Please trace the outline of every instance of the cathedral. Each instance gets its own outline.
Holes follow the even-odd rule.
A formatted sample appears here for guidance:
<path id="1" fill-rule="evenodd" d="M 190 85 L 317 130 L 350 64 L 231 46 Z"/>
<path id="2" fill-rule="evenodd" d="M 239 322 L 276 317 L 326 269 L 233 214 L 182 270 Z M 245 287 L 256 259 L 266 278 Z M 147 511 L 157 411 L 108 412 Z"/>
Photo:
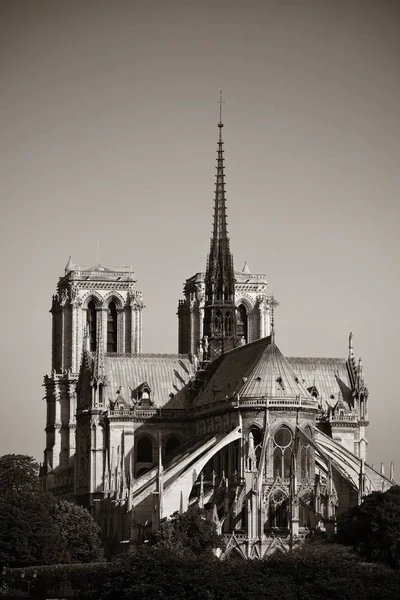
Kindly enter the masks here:
<path id="1" fill-rule="evenodd" d="M 367 461 L 368 393 L 361 359 L 356 360 L 351 333 L 344 358 L 285 357 L 278 347 L 275 330 L 276 299 L 268 294 L 266 274 L 252 273 L 246 262 L 241 271 L 235 270 L 227 229 L 222 119 L 220 115 L 212 238 L 205 271 L 187 278 L 178 308 L 178 354 L 142 354 L 142 316 L 145 306 L 131 267 L 78 266 L 69 259 L 52 300 L 52 371 L 45 376 L 46 404 L 46 445 L 41 473 L 43 487 L 57 496 L 85 505 L 101 526 L 107 552 L 134 551 L 158 525 L 162 518 L 196 505 L 203 508 L 227 540 L 222 559 L 234 553 L 245 558 L 260 558 L 278 550 L 284 551 L 299 543 L 313 531 L 334 532 L 335 515 L 362 501 L 363 496 L 375 490 L 384 491 L 394 484 L 393 463 L 388 478 Z"/>

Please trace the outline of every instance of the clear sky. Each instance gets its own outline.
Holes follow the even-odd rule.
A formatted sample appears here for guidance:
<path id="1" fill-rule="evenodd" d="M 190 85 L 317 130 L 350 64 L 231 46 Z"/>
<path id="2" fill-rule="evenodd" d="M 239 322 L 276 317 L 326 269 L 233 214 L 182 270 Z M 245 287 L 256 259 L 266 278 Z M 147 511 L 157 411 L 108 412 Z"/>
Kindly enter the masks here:
<path id="1" fill-rule="evenodd" d="M 1 271 L 2 285 L 0 323 L 1 396 L 0 453 L 19 452 L 43 458 L 45 415 L 43 376 L 50 371 L 51 331 L 50 300 L 70 254 L 76 264 L 96 262 L 96 242 L 100 242 L 100 262 L 112 265 L 132 264 L 145 299 L 144 352 L 177 352 L 177 305 L 185 279 L 205 267 L 211 229 L 216 153 L 219 88 L 224 89 L 224 128 L 229 229 L 237 269 L 247 260 L 252 272 L 264 272 L 280 305 L 276 315 L 277 344 L 287 356 L 347 356 L 348 332 L 353 331 L 356 357 L 362 356 L 370 395 L 369 460 L 376 464 L 395 459 L 400 470 L 398 350 L 400 331 L 399 319 L 400 65 L 400 2 L 393 0 L 68 0 L 0 0 L 0 57 Z"/>

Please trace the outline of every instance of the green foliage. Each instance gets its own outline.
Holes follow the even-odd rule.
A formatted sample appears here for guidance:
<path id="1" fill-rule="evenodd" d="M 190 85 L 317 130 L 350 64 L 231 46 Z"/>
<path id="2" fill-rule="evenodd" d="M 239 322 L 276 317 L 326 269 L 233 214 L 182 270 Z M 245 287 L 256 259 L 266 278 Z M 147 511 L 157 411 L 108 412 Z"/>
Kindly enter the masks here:
<path id="1" fill-rule="evenodd" d="M 361 505 L 354 507 L 338 518 L 337 540 L 341 543 L 352 547 L 364 560 L 382 562 L 392 567 L 400 567 L 400 486 L 394 486 L 385 492 L 375 492 L 365 497 Z"/>
<path id="2" fill-rule="evenodd" d="M 31 457 L 19 455 L 7 455 L 0 458 L 0 480 L 3 484 L 0 488 L 0 566 L 17 567 L 32 565 L 41 565 L 65 562 L 89 562 L 102 559 L 103 555 L 100 539 L 100 529 L 86 510 L 66 501 L 56 501 L 54 497 L 40 488 L 38 476 L 38 465 Z"/>
<path id="3" fill-rule="evenodd" d="M 26 491 L 9 493 L 4 498 L 0 498 L 0 565 L 19 566 L 45 564 L 52 561 L 57 557 L 59 550 L 59 539 L 58 532 L 53 523 L 53 518 L 55 507 L 55 500 L 48 494 L 40 491 L 36 492 Z"/>
<path id="4" fill-rule="evenodd" d="M 193 600 L 315 600 L 384 600 L 400 597 L 400 573 L 379 565 L 368 565 L 361 563 L 356 555 L 348 548 L 330 543 L 310 543 L 287 554 L 278 553 L 266 560 L 229 560 L 221 561 L 211 555 L 197 556 L 190 551 L 183 557 L 167 551 L 158 545 L 148 546 L 133 557 L 126 557 L 115 562 L 100 596 L 102 600 L 124 599 L 129 600 L 159 599 L 176 600 L 183 598 Z"/>
<path id="5" fill-rule="evenodd" d="M 191 508 L 183 514 L 176 512 L 168 519 L 163 519 L 157 532 L 151 536 L 149 543 L 167 552 L 171 552 L 181 554 L 193 553 L 195 555 L 203 555 L 211 554 L 212 550 L 218 548 L 224 549 L 224 539 L 217 532 L 215 523 L 207 519 L 206 512 L 196 507 L 197 508 Z"/>
<path id="6" fill-rule="evenodd" d="M 23 492 L 29 492 L 38 491 L 40 487 L 39 478 L 39 466 L 32 456 L 9 454 L 0 457 L 0 493 L 1 497 L 5 497 L 9 494 Z"/>
<path id="7" fill-rule="evenodd" d="M 100 528 L 91 516 L 86 509 L 73 503 L 61 500 L 56 504 L 53 521 L 59 533 L 60 552 L 58 562 L 67 563 L 81 563 L 98 561 L 103 559 L 104 554 L 100 538 L 101 532 Z"/>
<path id="8" fill-rule="evenodd" d="M 49 598 L 66 597 L 73 594 L 83 600 L 97 600 L 100 596 L 101 591 L 110 575 L 110 566 L 104 563 L 55 565 L 8 569 L 4 581 L 7 587 L 7 592 L 18 591 L 26 593 L 27 589 L 27 582 L 31 581 L 31 597 Z M 23 580 L 21 576 L 23 570 L 25 576 Z M 36 579 L 32 577 L 36 570 Z"/>

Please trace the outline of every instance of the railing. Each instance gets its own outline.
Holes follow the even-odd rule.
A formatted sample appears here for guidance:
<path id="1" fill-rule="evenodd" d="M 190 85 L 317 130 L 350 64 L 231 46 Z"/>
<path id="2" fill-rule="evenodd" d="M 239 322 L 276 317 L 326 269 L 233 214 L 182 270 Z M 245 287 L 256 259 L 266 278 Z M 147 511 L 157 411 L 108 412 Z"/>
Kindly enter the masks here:
<path id="1" fill-rule="evenodd" d="M 76 265 L 76 264 L 71 265 L 71 271 L 76 272 L 84 271 L 94 266 L 93 272 L 101 271 L 102 266 L 105 270 L 110 271 L 117 273 L 133 273 L 132 265 L 118 266 L 111 266 L 103 265 L 98 263 L 97 265 L 91 264 Z"/>

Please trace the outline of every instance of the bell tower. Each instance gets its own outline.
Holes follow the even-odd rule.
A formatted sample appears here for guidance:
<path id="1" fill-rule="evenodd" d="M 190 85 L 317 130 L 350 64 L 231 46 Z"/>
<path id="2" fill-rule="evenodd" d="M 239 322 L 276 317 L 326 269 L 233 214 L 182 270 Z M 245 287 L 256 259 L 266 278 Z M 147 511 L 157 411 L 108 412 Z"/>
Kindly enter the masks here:
<path id="1" fill-rule="evenodd" d="M 76 386 L 85 342 L 88 351 L 94 355 L 98 349 L 103 353 L 138 354 L 142 353 L 142 314 L 144 306 L 142 293 L 136 289 L 136 282 L 131 266 L 107 267 L 100 264 L 81 266 L 73 264 L 70 258 L 65 268 L 64 276 L 60 277 L 50 311 L 52 315 L 52 351 L 51 374 L 45 376 L 44 384 L 46 391 L 47 414 L 46 421 L 46 448 L 44 452 L 44 462 L 43 473 L 46 488 L 56 493 L 64 494 L 57 482 L 64 481 L 67 488 L 73 487 L 73 481 L 67 482 L 73 463 L 75 452 L 76 408 Z"/>

